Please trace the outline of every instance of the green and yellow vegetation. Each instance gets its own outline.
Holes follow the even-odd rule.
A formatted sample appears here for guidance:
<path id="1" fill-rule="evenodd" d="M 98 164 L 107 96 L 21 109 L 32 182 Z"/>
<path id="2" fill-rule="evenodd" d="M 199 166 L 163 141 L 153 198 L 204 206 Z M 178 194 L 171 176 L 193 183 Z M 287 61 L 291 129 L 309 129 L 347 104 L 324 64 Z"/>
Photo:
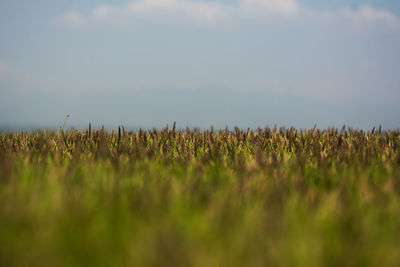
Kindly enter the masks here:
<path id="1" fill-rule="evenodd" d="M 120 128 L 114 131 L 88 129 L 84 131 L 39 131 L 31 133 L 0 133 L 0 266 L 308 266 L 400 266 L 400 130 L 374 130 L 366 132 L 349 128 L 320 130 L 315 128 L 307 130 L 288 129 L 228 130 L 166 129 L 130 132 Z"/>

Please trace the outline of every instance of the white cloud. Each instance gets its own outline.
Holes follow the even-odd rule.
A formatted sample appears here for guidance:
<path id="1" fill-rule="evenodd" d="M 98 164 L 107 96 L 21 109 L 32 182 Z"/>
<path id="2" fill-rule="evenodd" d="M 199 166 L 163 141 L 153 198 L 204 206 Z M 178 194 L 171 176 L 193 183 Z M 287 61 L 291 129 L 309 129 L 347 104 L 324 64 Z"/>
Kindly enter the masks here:
<path id="1" fill-rule="evenodd" d="M 63 15 L 57 19 L 58 22 L 66 25 L 76 27 L 84 25 L 86 22 L 86 18 L 82 15 L 74 11 L 72 11 Z"/>
<path id="2" fill-rule="evenodd" d="M 92 13 L 92 18 L 96 21 L 105 21 L 117 23 L 127 23 L 135 19 L 162 19 L 169 18 L 178 19 L 183 18 L 202 23 L 211 23 L 223 18 L 229 17 L 233 10 L 231 7 L 217 3 L 195 2 L 176 0 L 141 0 L 128 3 L 127 5 L 121 7 L 105 5 L 98 6 Z"/>
<path id="3" fill-rule="evenodd" d="M 103 4 L 98 6 L 89 14 L 84 16 L 76 12 L 70 12 L 60 17 L 58 21 L 71 26 L 81 26 L 87 23 L 101 23 L 125 25 L 135 24 L 135 22 L 148 20 L 169 21 L 173 20 L 178 21 L 194 22 L 201 24 L 212 24 L 219 22 L 234 21 L 238 19 L 244 19 L 249 20 L 263 18 L 289 17 L 306 18 L 312 17 L 318 21 L 335 20 L 340 22 L 344 18 L 356 23 L 378 23 L 382 22 L 386 25 L 400 27 L 400 19 L 388 11 L 376 9 L 369 5 L 364 5 L 356 9 L 345 8 L 339 12 L 330 12 L 314 10 L 308 7 L 302 5 L 296 0 L 240 0 L 235 4 L 225 4 L 217 1 L 193 0 L 136 0 L 131 1 L 124 5 L 111 5 Z"/>
<path id="4" fill-rule="evenodd" d="M 58 20 L 65 24 L 72 26 L 80 26 L 88 22 L 107 22 L 125 24 L 137 19 L 143 20 L 144 19 L 184 19 L 196 22 L 208 24 L 223 20 L 227 20 L 241 17 L 268 16 L 275 15 L 290 16 L 294 15 L 298 12 L 300 7 L 296 0 L 241 0 L 236 4 L 224 4 L 217 2 L 213 2 L 197 0 L 193 1 L 189 0 L 137 0 L 121 6 L 116 6 L 103 4 L 98 6 L 92 11 L 90 15 L 83 16 L 76 12 L 70 12 L 60 17 Z"/>
<path id="5" fill-rule="evenodd" d="M 218 3 L 202 2 L 193 2 L 178 0 L 143 0 L 129 3 L 123 10 L 126 15 L 134 17 L 177 16 L 182 16 L 197 21 L 209 23 L 228 15 L 230 12 L 230 7 L 225 5 L 225 6 Z"/>
<path id="6" fill-rule="evenodd" d="M 364 5 L 355 10 L 348 8 L 342 10 L 343 14 L 350 19 L 355 21 L 358 22 L 380 22 L 392 27 L 400 27 L 400 19 L 388 11 L 384 10 L 375 9 L 370 5 Z"/>
<path id="7" fill-rule="evenodd" d="M 110 7 L 106 5 L 101 5 L 97 7 L 96 7 L 94 11 L 93 12 L 93 16 L 97 19 L 102 19 L 106 17 L 110 12 Z"/>
<path id="8" fill-rule="evenodd" d="M 299 10 L 299 4 L 294 0 L 241 0 L 239 6 L 240 11 L 246 14 L 263 13 L 287 15 L 292 15 L 296 14 Z"/>

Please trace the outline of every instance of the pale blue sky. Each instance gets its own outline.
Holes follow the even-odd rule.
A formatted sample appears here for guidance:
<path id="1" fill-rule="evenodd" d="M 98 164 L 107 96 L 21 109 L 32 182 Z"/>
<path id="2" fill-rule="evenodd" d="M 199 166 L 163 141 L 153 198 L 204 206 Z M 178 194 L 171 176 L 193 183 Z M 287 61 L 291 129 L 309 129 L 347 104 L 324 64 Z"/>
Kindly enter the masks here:
<path id="1" fill-rule="evenodd" d="M 301 128 L 311 127 L 315 124 L 321 127 L 348 125 L 367 129 L 380 124 L 386 128 L 400 128 L 400 2 L 396 0 L 324 0 L 238 0 L 232 1 L 196 0 L 167 0 L 107 1 L 71 0 L 67 1 L 39 0 L 35 1 L 3 0 L 0 4 L 0 127 L 59 127 L 67 113 L 71 115 L 69 124 L 81 127 L 90 122 L 111 127 L 123 124 L 129 127 L 159 127 L 176 120 L 180 127 L 237 126 L 241 127 L 290 126 Z"/>

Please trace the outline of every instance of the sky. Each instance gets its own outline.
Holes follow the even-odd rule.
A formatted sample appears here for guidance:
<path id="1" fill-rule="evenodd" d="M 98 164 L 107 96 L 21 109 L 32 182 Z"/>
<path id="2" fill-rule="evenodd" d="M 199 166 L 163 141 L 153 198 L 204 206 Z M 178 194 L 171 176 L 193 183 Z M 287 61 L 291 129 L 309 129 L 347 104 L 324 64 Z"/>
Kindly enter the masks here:
<path id="1" fill-rule="evenodd" d="M 90 121 L 95 126 L 139 128 L 162 127 L 175 121 L 179 127 L 231 127 L 251 128 L 273 126 L 308 128 L 316 125 L 321 128 L 348 126 L 365 129 L 380 125 L 385 128 L 400 128 L 400 1 L 394 0 L 133 0 L 96 1 L 92 0 L 0 0 L 0 129 L 56 128 L 61 126 L 65 116 L 69 114 L 68 126 L 86 127 Z"/>

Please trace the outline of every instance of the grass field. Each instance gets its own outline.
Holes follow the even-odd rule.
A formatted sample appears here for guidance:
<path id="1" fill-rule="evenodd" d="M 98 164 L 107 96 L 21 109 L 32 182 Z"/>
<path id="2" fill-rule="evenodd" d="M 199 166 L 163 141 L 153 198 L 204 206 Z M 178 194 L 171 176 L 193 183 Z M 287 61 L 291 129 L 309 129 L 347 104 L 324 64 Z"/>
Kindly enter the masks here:
<path id="1" fill-rule="evenodd" d="M 349 128 L 320 130 L 275 129 L 241 130 L 178 130 L 174 128 L 150 131 L 128 132 L 121 128 L 111 131 L 89 129 L 82 131 L 39 131 L 32 133 L 0 133 L 0 266 L 309 266 L 400 266 L 400 130 L 383 131 L 374 129 L 366 132 Z"/>

